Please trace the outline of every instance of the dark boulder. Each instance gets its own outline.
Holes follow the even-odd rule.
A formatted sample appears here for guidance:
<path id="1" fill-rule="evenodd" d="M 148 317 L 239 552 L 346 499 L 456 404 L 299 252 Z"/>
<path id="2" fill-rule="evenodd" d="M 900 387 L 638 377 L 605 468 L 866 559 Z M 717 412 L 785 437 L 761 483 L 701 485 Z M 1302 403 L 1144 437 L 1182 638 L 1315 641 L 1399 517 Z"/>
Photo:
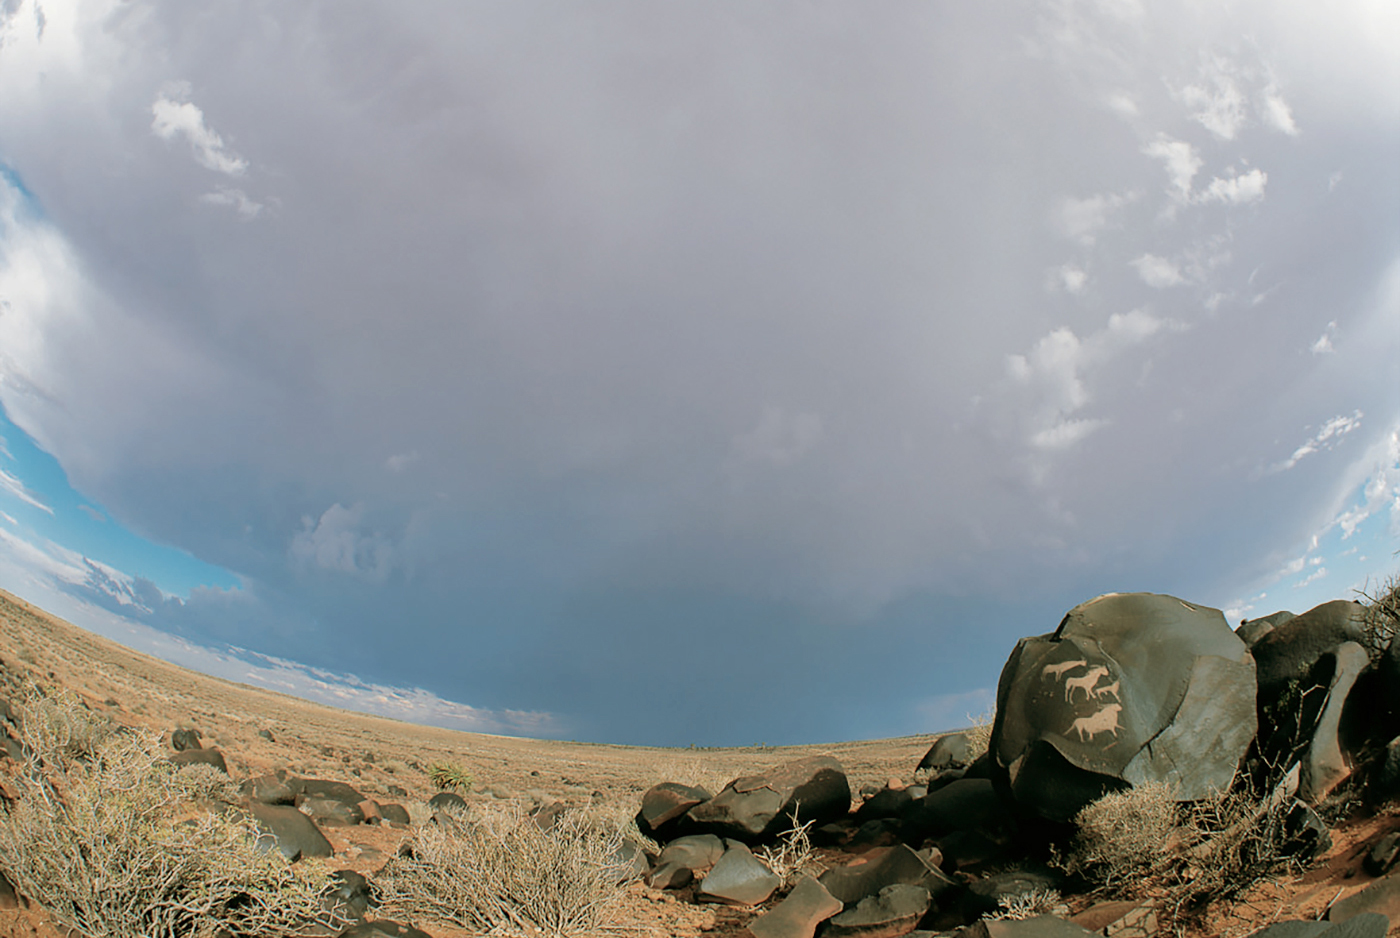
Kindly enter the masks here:
<path id="1" fill-rule="evenodd" d="M 813 938 L 818 925 L 842 911 L 844 905 L 836 899 L 816 880 L 805 875 L 784 899 L 772 909 L 749 922 L 748 929 L 753 938 Z"/>
<path id="2" fill-rule="evenodd" d="M 258 776 L 245 780 L 240 787 L 242 793 L 245 798 L 265 804 L 275 804 L 294 805 L 298 795 L 302 793 L 301 780 L 294 777 L 288 777 L 284 771 L 280 771 L 275 774 Z"/>
<path id="3" fill-rule="evenodd" d="M 411 817 L 406 808 L 396 803 L 386 803 L 379 805 L 380 815 L 384 821 L 392 825 L 406 827 L 411 824 Z"/>
<path id="4" fill-rule="evenodd" d="M 664 782 L 654 786 L 643 795 L 640 810 L 636 817 L 636 822 L 641 832 L 659 841 L 671 840 L 681 832 L 679 822 L 690 809 L 710 799 L 712 795 L 703 788 L 671 782 Z"/>
<path id="5" fill-rule="evenodd" d="M 171 733 L 170 743 L 172 748 L 177 751 L 197 750 L 201 748 L 202 733 L 196 729 L 177 729 Z"/>
<path id="6" fill-rule="evenodd" d="M 905 884 L 896 884 L 884 888 L 875 896 L 863 899 L 853 907 L 832 918 L 823 931 L 824 938 L 898 938 L 913 931 L 930 906 L 931 896 L 925 887 Z"/>
<path id="7" fill-rule="evenodd" d="M 1261 708 L 1273 700 L 1290 684 L 1306 677 L 1324 654 L 1330 653 L 1345 642 L 1359 642 L 1363 636 L 1364 606 L 1355 602 L 1339 600 L 1322 604 L 1277 626 L 1256 641 L 1250 649 L 1257 665 L 1257 686 Z"/>
<path id="8" fill-rule="evenodd" d="M 1081 808 L 1110 791 L 1153 780 L 1171 784 L 1179 801 L 1198 800 L 1228 789 L 1257 729 L 1254 665 L 1249 653 L 1218 611 L 1163 594 L 1107 594 L 1073 608 L 1053 634 L 1020 640 L 1002 672 L 990 752 L 1000 779 L 1021 809 L 1054 821 L 1069 821 Z"/>
<path id="9" fill-rule="evenodd" d="M 984 779 L 969 779 L 963 778 L 930 793 L 910 806 L 903 816 L 906 839 L 913 841 L 931 837 L 937 837 L 956 831 L 980 831 L 999 834 L 1014 827 L 1014 822 L 1007 804 L 1001 798 L 992 782 Z"/>
<path id="10" fill-rule="evenodd" d="M 445 809 L 466 810 L 466 802 L 461 796 L 453 792 L 442 791 L 432 796 L 427 803 L 430 810 L 437 812 Z"/>
<path id="11" fill-rule="evenodd" d="M 310 797 L 302 797 L 296 808 L 321 826 L 354 826 L 364 823 L 365 815 L 360 806 L 346 803 L 332 798 Z"/>
<path id="12" fill-rule="evenodd" d="M 672 841 L 662 850 L 648 878 L 649 885 L 659 889 L 678 888 L 691 882 L 696 876 L 709 870 L 719 861 L 725 850 L 724 842 L 715 835 L 704 834 L 685 836 Z"/>
<path id="13" fill-rule="evenodd" d="M 433 938 L 429 934 L 409 925 L 386 919 L 380 919 L 372 922 L 362 922 L 350 927 L 339 933 L 338 938 Z"/>
<path id="14" fill-rule="evenodd" d="M 1350 774 L 1353 766 L 1352 754 L 1344 750 L 1341 738 L 1341 723 L 1348 698 L 1357 682 L 1370 663 L 1366 649 L 1356 642 L 1343 642 L 1329 653 L 1334 659 L 1331 681 L 1301 766 L 1298 795 L 1304 801 L 1318 803 Z"/>
<path id="15" fill-rule="evenodd" d="M 297 804 L 306 799 L 329 799 L 353 806 L 367 800 L 367 796 L 348 784 L 340 781 L 321 779 L 306 778 L 298 780 L 300 787 Z"/>
<path id="16" fill-rule="evenodd" d="M 1242 620 L 1241 624 L 1235 629 L 1235 633 L 1249 648 L 1280 625 L 1294 618 L 1295 614 L 1288 611 L 1279 611 L 1266 616 L 1253 619 Z"/>
<path id="17" fill-rule="evenodd" d="M 178 751 L 169 757 L 169 762 L 180 767 L 201 764 L 212 766 L 227 775 L 227 766 L 223 754 L 217 749 L 187 749 L 189 750 Z"/>
<path id="18" fill-rule="evenodd" d="M 829 869 L 820 876 L 819 880 L 829 893 L 848 906 L 878 894 L 886 887 L 898 884 L 923 886 L 935 897 L 955 887 L 955 883 L 927 858 L 903 843 L 888 847 L 871 849 L 846 865 Z"/>
<path id="19" fill-rule="evenodd" d="M 949 768 L 966 767 L 972 760 L 968 738 L 965 733 L 955 733 L 943 736 L 936 740 L 920 762 L 916 770 L 931 770 L 937 772 Z"/>
<path id="20" fill-rule="evenodd" d="M 702 880 L 696 893 L 697 900 L 740 906 L 754 906 L 767 900 L 782 883 L 781 879 L 752 854 L 748 846 L 738 840 L 726 840 L 724 853 Z"/>
<path id="21" fill-rule="evenodd" d="M 261 834 L 256 842 L 259 848 L 265 850 L 277 849 L 290 863 L 303 858 L 333 856 L 334 850 L 313 821 L 297 809 L 289 806 L 256 804 L 248 805 L 247 811 L 256 822 Z"/>
<path id="22" fill-rule="evenodd" d="M 791 827 L 794 814 L 800 823 L 811 821 L 818 825 L 845 817 L 851 809 L 851 793 L 842 765 L 831 756 L 813 756 L 775 767 L 761 774 L 734 780 L 712 799 L 690 809 L 685 816 L 700 830 L 749 842 L 770 840 Z"/>
<path id="23" fill-rule="evenodd" d="M 323 896 L 323 905 L 328 911 L 337 913 L 349 919 L 362 919 L 374 904 L 370 883 L 364 875 L 352 870 L 339 870 L 332 874 L 330 883 Z"/>

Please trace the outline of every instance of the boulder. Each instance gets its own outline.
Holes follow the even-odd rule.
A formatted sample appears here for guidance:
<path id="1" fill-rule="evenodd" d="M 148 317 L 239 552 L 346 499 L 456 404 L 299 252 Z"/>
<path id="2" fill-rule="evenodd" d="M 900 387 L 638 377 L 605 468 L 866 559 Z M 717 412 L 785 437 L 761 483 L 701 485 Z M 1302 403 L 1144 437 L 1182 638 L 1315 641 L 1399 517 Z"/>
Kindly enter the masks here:
<path id="1" fill-rule="evenodd" d="M 875 792 L 860 805 L 853 818 L 862 824 L 871 820 L 899 818 L 908 812 L 915 805 L 915 796 L 909 787 L 886 787 Z"/>
<path id="2" fill-rule="evenodd" d="M 333 780 L 305 778 L 297 780 L 300 786 L 298 797 L 298 804 L 307 799 L 329 799 L 353 806 L 367 800 L 367 796 L 346 783 Z"/>
<path id="3" fill-rule="evenodd" d="M 981 878 L 970 884 L 963 898 L 962 912 L 968 920 L 1000 911 L 1004 902 L 1033 893 L 1060 889 L 1063 884 L 1063 877 L 1048 868 L 1027 867 L 1003 872 Z"/>
<path id="4" fill-rule="evenodd" d="M 725 851 L 724 842 L 713 834 L 685 836 L 672 841 L 661 852 L 648 878 L 649 885 L 659 889 L 679 888 L 691 882 L 696 875 L 710 870 L 719 860 Z"/>
<path id="5" fill-rule="evenodd" d="M 818 878 L 830 894 L 848 906 L 878 894 L 886 887 L 899 884 L 923 886 L 932 896 L 937 896 L 956 885 L 946 875 L 927 859 L 903 843 L 892 846 L 871 849 L 846 865 L 829 869 Z"/>
<path id="6" fill-rule="evenodd" d="M 1324 654 L 1331 653 L 1344 642 L 1360 642 L 1365 608 L 1357 602 L 1339 600 L 1321 604 L 1276 626 L 1253 644 L 1250 650 L 1256 662 L 1258 691 L 1261 708 L 1274 699 L 1290 684 L 1306 677 Z"/>
<path id="7" fill-rule="evenodd" d="M 254 803 L 248 806 L 247 811 L 253 818 L 262 832 L 257 841 L 258 848 L 265 850 L 276 849 L 290 862 L 304 858 L 333 856 L 334 850 L 314 822 L 295 807 Z"/>
<path id="8" fill-rule="evenodd" d="M 172 748 L 177 751 L 197 750 L 201 748 L 202 733 L 196 729 L 177 729 L 171 733 L 170 743 Z"/>
<path id="9" fill-rule="evenodd" d="M 1100 938 L 1099 933 L 1091 932 L 1072 922 L 1050 915 L 1043 915 L 1023 920 L 1008 919 L 1000 920 L 981 920 L 954 933 L 955 938 Z"/>
<path id="10" fill-rule="evenodd" d="M 1250 934 L 1247 938 L 1385 938 L 1389 929 L 1389 918 L 1378 913 L 1364 913 L 1340 923 L 1304 920 L 1281 921 Z"/>
<path id="11" fill-rule="evenodd" d="M 21 899 L 11 882 L 4 872 L 0 870 L 0 909 L 16 909 L 21 907 Z"/>
<path id="12" fill-rule="evenodd" d="M 792 826 L 791 816 L 795 814 L 801 824 L 810 821 L 817 825 L 845 817 L 851 809 L 851 793 L 842 765 L 831 756 L 813 756 L 775 767 L 762 774 L 734 780 L 712 799 L 690 809 L 685 816 L 700 830 L 749 842 L 769 841 Z"/>
<path id="13" fill-rule="evenodd" d="M 1217 610 L 1156 593 L 1104 595 L 1072 609 L 1053 634 L 1020 640 L 1002 672 L 990 751 L 999 780 L 1023 811 L 1055 821 L 1066 821 L 1106 792 L 1154 780 L 1171 785 L 1180 801 L 1198 800 L 1228 789 L 1257 729 L 1254 664 L 1248 651 Z"/>
<path id="14" fill-rule="evenodd" d="M 1326 912 L 1326 918 L 1332 922 L 1345 922 L 1364 913 L 1378 913 L 1390 920 L 1400 922 L 1400 873 L 1392 872 L 1373 881 L 1357 892 L 1332 904 Z"/>
<path id="15" fill-rule="evenodd" d="M 884 888 L 875 896 L 861 900 L 856 906 L 832 918 L 823 931 L 823 938 L 899 938 L 912 932 L 929 908 L 932 900 L 928 890 L 920 886 L 896 884 Z"/>
<path id="16" fill-rule="evenodd" d="M 651 868 L 650 858 L 645 850 L 630 840 L 623 840 L 610 855 L 603 867 L 610 872 L 613 883 L 622 884 L 643 879 L 647 876 Z"/>
<path id="17" fill-rule="evenodd" d="M 696 894 L 698 900 L 738 906 L 754 906 L 767 900 L 782 883 L 781 879 L 753 855 L 747 845 L 737 840 L 730 839 L 725 842 L 725 851 L 701 882 Z"/>
<path id="18" fill-rule="evenodd" d="M 1293 613 L 1288 611 L 1279 611 L 1266 616 L 1253 619 L 1242 620 L 1240 626 L 1235 629 L 1235 634 L 1250 648 L 1278 626 L 1296 617 Z"/>
<path id="19" fill-rule="evenodd" d="M 365 815 L 359 806 L 334 799 L 317 797 L 302 797 L 296 808 L 322 826 L 354 826 L 365 822 Z"/>
<path id="20" fill-rule="evenodd" d="M 275 774 L 258 776 L 245 780 L 239 788 L 245 798 L 265 804 L 277 804 L 294 805 L 297 797 L 302 791 L 301 780 L 294 777 L 288 778 L 285 772 L 281 771 Z"/>
<path id="21" fill-rule="evenodd" d="M 372 922 L 362 922 L 350 927 L 339 933 L 338 938 L 433 938 L 429 934 L 409 925 L 386 919 L 380 919 Z"/>
<path id="22" fill-rule="evenodd" d="M 930 793 L 910 806 L 904 815 L 905 831 L 911 841 L 928 837 L 938 837 L 954 831 L 967 831 L 1000 832 L 1013 825 L 1008 807 L 997 793 L 990 780 L 962 778 Z"/>
<path id="23" fill-rule="evenodd" d="M 752 938 L 813 938 L 817 927 L 823 922 L 842 911 L 844 905 L 836 899 L 816 880 L 805 875 L 778 905 L 749 922 L 747 928 Z"/>
<path id="24" fill-rule="evenodd" d="M 346 869 L 334 872 L 323 898 L 323 905 L 328 911 L 337 912 L 346 918 L 355 919 L 362 919 L 374 903 L 370 884 L 365 876 L 355 871 Z"/>
<path id="25" fill-rule="evenodd" d="M 227 774 L 227 767 L 223 754 L 217 749 L 189 749 L 178 751 L 169 757 L 169 762 L 179 767 L 200 764 L 209 765 L 226 774 Z"/>
<path id="26" fill-rule="evenodd" d="M 378 806 L 381 816 L 385 822 L 395 826 L 408 826 L 412 824 L 410 814 L 402 805 L 395 803 L 386 803 Z"/>
<path id="27" fill-rule="evenodd" d="M 635 819 L 640 832 L 660 841 L 669 840 L 677 835 L 679 826 L 677 822 L 692 808 L 710 799 L 712 795 L 703 788 L 672 782 L 664 782 L 654 786 L 643 794 L 641 808 Z"/>
<path id="28" fill-rule="evenodd" d="M 427 803 L 429 809 L 436 813 L 446 808 L 450 809 L 465 810 L 466 802 L 461 796 L 453 792 L 442 791 L 432 796 Z"/>
<path id="29" fill-rule="evenodd" d="M 1331 653 L 1335 659 L 1332 678 L 1309 747 L 1301 765 L 1298 796 L 1302 800 L 1317 804 L 1351 773 L 1352 763 L 1350 754 L 1343 751 L 1339 735 L 1343 711 L 1349 695 L 1358 679 L 1370 664 L 1366 649 L 1356 642 L 1343 642 Z"/>
<path id="30" fill-rule="evenodd" d="M 931 770 L 935 772 L 950 768 L 965 767 L 972 761 L 968 737 L 963 733 L 956 733 L 939 737 L 921 760 L 916 770 Z"/>

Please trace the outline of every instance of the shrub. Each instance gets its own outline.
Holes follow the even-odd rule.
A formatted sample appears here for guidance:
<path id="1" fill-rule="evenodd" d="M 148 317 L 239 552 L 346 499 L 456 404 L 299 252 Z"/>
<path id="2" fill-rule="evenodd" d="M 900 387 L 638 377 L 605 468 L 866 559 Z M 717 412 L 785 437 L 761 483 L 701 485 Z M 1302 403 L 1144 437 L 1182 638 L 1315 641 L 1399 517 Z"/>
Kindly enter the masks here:
<path id="1" fill-rule="evenodd" d="M 995 707 L 978 716 L 967 715 L 972 724 L 965 732 L 968 741 L 969 759 L 974 761 L 987 753 L 989 749 L 996 714 Z"/>
<path id="2" fill-rule="evenodd" d="M 776 845 L 761 847 L 756 856 L 787 884 L 791 884 L 815 862 L 808 830 L 815 821 L 811 820 L 798 824 L 799 803 L 788 816 L 790 824 L 789 830 L 780 835 Z"/>
<path id="3" fill-rule="evenodd" d="M 473 783 L 473 777 L 459 763 L 440 761 L 430 764 L 427 774 L 432 784 L 440 790 L 451 790 L 463 794 L 469 793 Z"/>
<path id="4" fill-rule="evenodd" d="M 1366 607 L 1363 620 L 1363 642 L 1374 659 L 1391 644 L 1400 628 L 1400 573 L 1383 580 L 1371 593 L 1364 589 L 1358 591 Z"/>
<path id="5" fill-rule="evenodd" d="M 1069 911 L 1059 891 L 1052 888 L 1037 888 L 1025 893 L 1002 897 L 998 902 L 999 910 L 986 916 L 989 920 L 1025 920 L 1044 915 L 1056 914 L 1063 915 Z"/>
<path id="6" fill-rule="evenodd" d="M 1075 817 L 1077 831 L 1068 854 L 1059 863 L 1068 872 L 1080 874 L 1110 892 L 1138 883 L 1144 878 L 1164 870 L 1172 858 L 1173 847 L 1177 843 L 1178 809 L 1170 786 L 1155 781 L 1128 789 L 1110 793 L 1082 809 Z"/>
<path id="7" fill-rule="evenodd" d="M 509 803 L 498 806 L 475 806 L 463 812 L 449 812 L 450 821 L 422 826 L 410 850 L 392 859 L 373 881 L 383 914 L 423 915 L 470 930 L 557 935 L 581 935 L 607 925 L 610 911 L 624 891 L 616 855 L 624 838 L 617 824 L 597 823 L 584 811 L 564 812 L 549 831 L 543 831 L 519 805 Z"/>
<path id="8" fill-rule="evenodd" d="M 220 802 L 231 797 L 231 781 L 213 778 L 207 766 L 178 770 L 163 760 L 159 737 L 148 733 L 124 733 L 85 711 L 71 696 L 59 695 L 44 699 L 32 694 L 23 714 L 21 737 L 30 754 L 25 766 L 7 781 L 16 799 L 0 812 L 0 870 L 25 894 L 62 922 L 94 938 L 185 938 L 224 930 L 234 936 L 305 933 L 317 922 L 330 927 L 344 926 L 345 918 L 322 910 L 321 895 L 330 881 L 326 868 L 318 863 L 289 867 L 276 852 L 258 852 L 252 823 L 230 812 L 219 815 L 196 807 L 195 799 Z"/>

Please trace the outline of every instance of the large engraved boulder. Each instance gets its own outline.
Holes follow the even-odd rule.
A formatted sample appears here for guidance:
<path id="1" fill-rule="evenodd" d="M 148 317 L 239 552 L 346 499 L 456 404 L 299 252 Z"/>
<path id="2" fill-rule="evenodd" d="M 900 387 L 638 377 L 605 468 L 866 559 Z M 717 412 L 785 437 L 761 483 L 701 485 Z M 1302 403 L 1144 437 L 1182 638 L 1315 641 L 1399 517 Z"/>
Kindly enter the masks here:
<path id="1" fill-rule="evenodd" d="M 1073 608 L 1053 634 L 1022 639 L 1001 672 L 990 753 L 1017 806 L 1032 814 L 1063 822 L 1106 792 L 1153 781 L 1168 783 L 1181 801 L 1201 799 L 1228 788 L 1257 730 L 1255 665 L 1244 643 L 1230 629 L 1221 612 L 1162 594 L 1107 594 Z"/>

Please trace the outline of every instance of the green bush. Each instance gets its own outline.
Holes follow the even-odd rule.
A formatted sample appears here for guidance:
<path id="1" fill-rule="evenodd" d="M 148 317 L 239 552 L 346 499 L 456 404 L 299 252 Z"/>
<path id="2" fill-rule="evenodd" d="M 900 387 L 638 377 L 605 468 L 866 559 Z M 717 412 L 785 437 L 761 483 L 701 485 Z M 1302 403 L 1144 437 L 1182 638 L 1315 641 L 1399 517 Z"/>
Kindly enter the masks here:
<path id="1" fill-rule="evenodd" d="M 440 790 L 453 791 L 463 794 L 470 793 L 474 778 L 459 763 L 440 761 L 431 763 L 427 772 L 430 782 Z"/>

